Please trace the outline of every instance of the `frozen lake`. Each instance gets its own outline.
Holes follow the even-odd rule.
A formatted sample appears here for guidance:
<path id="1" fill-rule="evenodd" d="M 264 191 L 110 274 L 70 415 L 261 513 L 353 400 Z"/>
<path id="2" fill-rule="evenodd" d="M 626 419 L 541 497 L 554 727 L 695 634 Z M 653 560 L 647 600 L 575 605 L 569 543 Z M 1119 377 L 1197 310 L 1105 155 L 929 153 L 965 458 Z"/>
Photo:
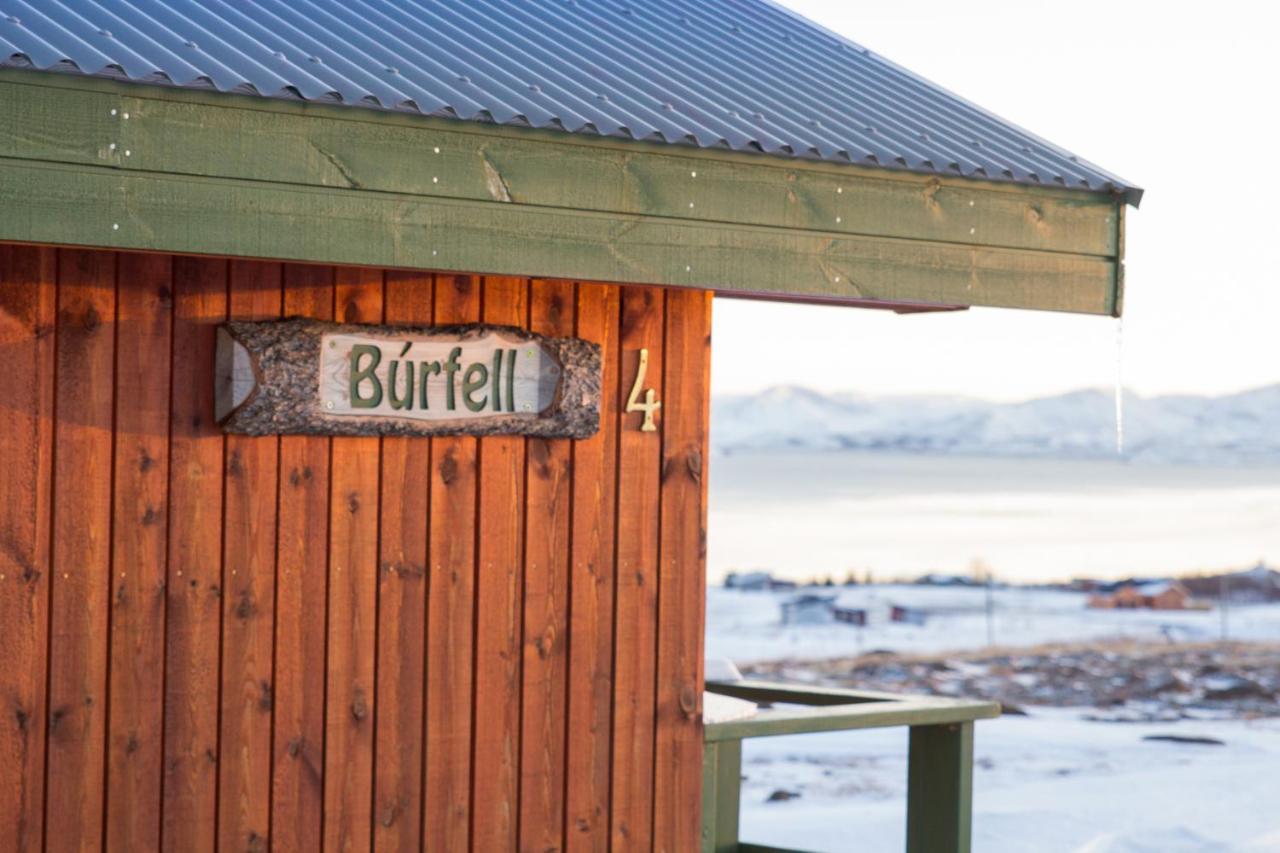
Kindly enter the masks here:
<path id="1" fill-rule="evenodd" d="M 1222 467 L 1131 465 L 1119 461 L 986 458 L 859 453 L 775 452 L 713 456 L 710 469 L 709 575 L 714 584 L 729 570 L 763 567 L 796 579 L 872 571 L 877 579 L 914 576 L 923 572 L 967 573 L 973 560 L 984 560 L 998 576 L 1013 581 L 1051 580 L 1083 575 L 1103 577 L 1164 574 L 1251 566 L 1263 558 L 1280 563 L 1280 467 Z"/>

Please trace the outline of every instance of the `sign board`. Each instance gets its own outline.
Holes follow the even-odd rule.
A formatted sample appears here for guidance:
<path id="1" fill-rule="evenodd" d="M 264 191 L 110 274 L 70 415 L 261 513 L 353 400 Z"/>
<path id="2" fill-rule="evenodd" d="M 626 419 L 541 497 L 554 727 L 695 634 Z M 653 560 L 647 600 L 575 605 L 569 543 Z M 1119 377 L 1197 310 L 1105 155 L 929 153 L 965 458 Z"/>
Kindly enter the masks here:
<path id="1" fill-rule="evenodd" d="M 255 435 L 294 433 L 341 435 L 526 435 L 579 438 L 590 436 L 598 430 L 601 363 L 600 346 L 580 339 L 542 337 L 514 327 L 479 325 L 440 327 L 356 326 L 297 318 L 282 321 L 226 323 L 219 328 L 215 393 L 217 419 L 226 431 Z"/>

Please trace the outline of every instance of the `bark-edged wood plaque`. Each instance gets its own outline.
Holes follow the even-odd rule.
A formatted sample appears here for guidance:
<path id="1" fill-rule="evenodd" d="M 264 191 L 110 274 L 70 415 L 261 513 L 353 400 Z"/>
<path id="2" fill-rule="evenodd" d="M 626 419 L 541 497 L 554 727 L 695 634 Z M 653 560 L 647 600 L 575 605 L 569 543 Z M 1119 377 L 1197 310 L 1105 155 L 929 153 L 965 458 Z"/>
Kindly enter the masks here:
<path id="1" fill-rule="evenodd" d="M 266 322 L 233 321 L 219 326 L 216 359 L 215 414 L 224 431 L 252 435 L 287 434 L 361 435 L 514 435 L 585 438 L 599 430 L 601 352 L 598 344 L 575 338 L 548 338 L 513 327 L 474 324 L 461 326 L 362 326 L 293 318 Z"/>

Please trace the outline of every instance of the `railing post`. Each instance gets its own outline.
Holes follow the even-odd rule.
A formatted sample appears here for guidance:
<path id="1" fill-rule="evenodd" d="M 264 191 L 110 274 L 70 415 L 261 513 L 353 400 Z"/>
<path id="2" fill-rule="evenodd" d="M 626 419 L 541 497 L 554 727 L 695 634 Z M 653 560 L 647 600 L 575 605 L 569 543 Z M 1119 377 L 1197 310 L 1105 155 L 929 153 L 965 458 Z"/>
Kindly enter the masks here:
<path id="1" fill-rule="evenodd" d="M 739 842 L 738 838 L 741 771 L 741 740 L 709 742 L 704 745 L 703 783 L 704 787 L 701 848 L 704 853 L 737 853 Z"/>
<path id="2" fill-rule="evenodd" d="M 971 840 L 973 745 L 973 722 L 953 724 L 914 726 L 910 728 L 907 827 L 907 853 L 969 853 Z"/>

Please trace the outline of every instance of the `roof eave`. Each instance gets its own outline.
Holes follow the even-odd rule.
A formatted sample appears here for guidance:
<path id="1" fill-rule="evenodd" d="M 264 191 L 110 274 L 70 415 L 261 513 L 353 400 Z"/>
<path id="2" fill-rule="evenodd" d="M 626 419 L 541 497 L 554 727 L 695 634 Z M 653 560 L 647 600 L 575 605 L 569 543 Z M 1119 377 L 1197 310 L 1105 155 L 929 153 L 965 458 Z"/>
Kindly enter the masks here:
<path id="1" fill-rule="evenodd" d="M 0 101 L 13 122 L 0 150 L 0 201 L 23 214 L 0 221 L 0 239 L 134 249 L 693 287 L 758 298 L 932 308 L 980 305 L 1109 314 L 1120 310 L 1122 206 L 1116 194 L 1037 187 L 536 130 L 325 105 L 13 70 L 0 72 Z"/>

